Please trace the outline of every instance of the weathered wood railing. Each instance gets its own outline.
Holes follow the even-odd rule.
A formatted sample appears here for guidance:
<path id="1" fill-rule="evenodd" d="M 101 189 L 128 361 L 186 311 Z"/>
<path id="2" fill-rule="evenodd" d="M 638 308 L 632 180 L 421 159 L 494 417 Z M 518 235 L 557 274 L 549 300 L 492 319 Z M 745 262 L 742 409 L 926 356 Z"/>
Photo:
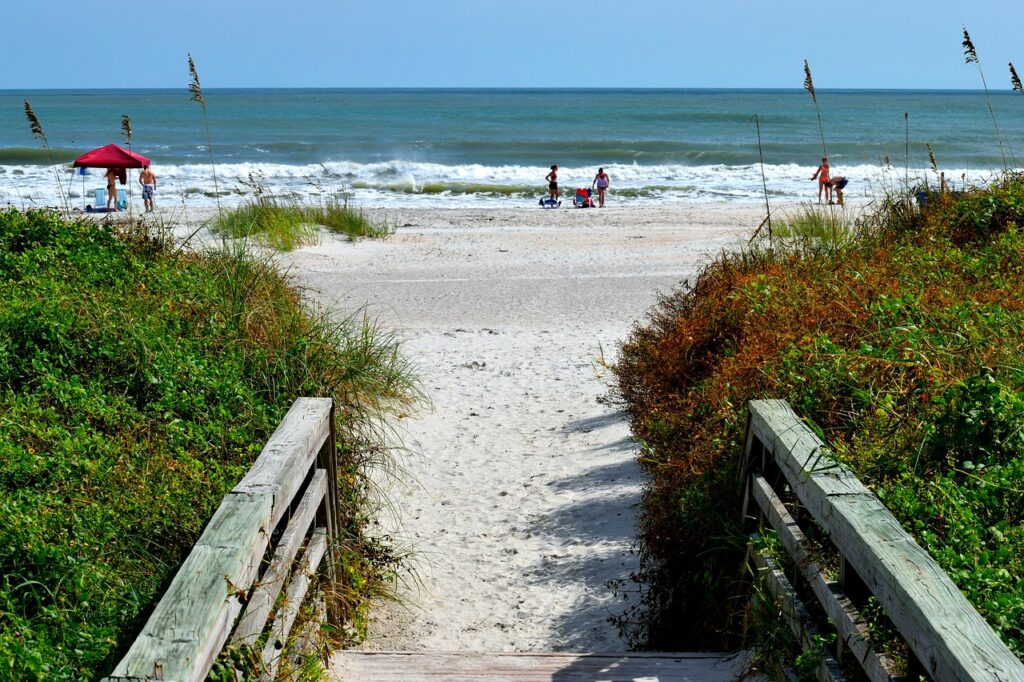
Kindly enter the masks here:
<path id="1" fill-rule="evenodd" d="M 745 485 L 744 518 L 753 499 L 794 563 L 793 572 L 802 578 L 820 604 L 837 635 L 834 650 L 820 648 L 813 625 L 785 572 L 763 553 L 754 556 L 762 578 L 805 648 L 818 645 L 822 658 L 817 670 L 819 680 L 844 679 L 839 662 L 848 651 L 871 680 L 897 680 L 892 663 L 871 641 L 866 624 L 858 608 L 871 595 L 877 599 L 908 646 L 912 655 L 906 676 L 925 675 L 935 680 L 1024 680 L 1024 667 L 941 569 L 905 531 L 879 500 L 847 469 L 831 458 L 824 443 L 801 421 L 784 400 L 750 401 L 742 470 Z M 839 552 L 838 580 L 831 579 L 815 561 L 804 531 L 797 521 L 806 522 L 810 516 Z"/>
<path id="2" fill-rule="evenodd" d="M 157 680 L 203 681 L 225 644 L 257 646 L 283 588 L 286 594 L 273 619 L 261 656 L 263 679 L 272 679 L 278 668 L 284 646 L 316 569 L 333 547 L 338 525 L 334 420 L 332 400 L 317 398 L 297 399 L 244 479 L 226 496 L 128 652 L 106 680 L 110 682 Z M 327 561 L 327 570 L 334 579 L 335 561 Z M 294 559 L 303 543 L 306 548 L 299 562 Z M 329 619 L 337 619 L 329 606 Z"/>

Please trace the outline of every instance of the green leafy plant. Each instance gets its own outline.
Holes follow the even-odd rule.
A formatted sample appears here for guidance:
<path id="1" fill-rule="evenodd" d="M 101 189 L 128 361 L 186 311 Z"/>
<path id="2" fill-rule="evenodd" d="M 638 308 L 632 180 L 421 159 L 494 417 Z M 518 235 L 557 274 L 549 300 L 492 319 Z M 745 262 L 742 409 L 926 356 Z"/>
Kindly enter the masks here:
<path id="1" fill-rule="evenodd" d="M 219 250 L 204 255 L 176 251 L 171 243 L 140 230 L 122 232 L 87 221 L 65 221 L 50 211 L 0 211 L 0 653 L 0 679 L 79 680 L 106 675 L 126 650 L 226 491 L 244 474 L 292 402 L 299 394 L 335 397 L 339 436 L 339 506 L 344 534 L 343 569 L 350 578 L 337 590 L 352 621 L 359 620 L 367 596 L 386 589 L 396 568 L 393 552 L 366 539 L 368 468 L 387 466 L 391 457 L 390 416 L 408 409 L 419 393 L 395 338 L 358 313 L 340 321 L 306 309 L 269 260 L 241 250 Z"/>

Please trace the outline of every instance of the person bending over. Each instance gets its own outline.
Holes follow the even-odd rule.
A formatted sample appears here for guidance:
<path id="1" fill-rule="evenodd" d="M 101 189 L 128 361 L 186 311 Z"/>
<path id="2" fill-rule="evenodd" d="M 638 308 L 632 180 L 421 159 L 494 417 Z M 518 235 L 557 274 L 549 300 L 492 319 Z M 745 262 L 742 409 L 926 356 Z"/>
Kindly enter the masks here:
<path id="1" fill-rule="evenodd" d="M 836 203 L 839 205 L 844 205 L 844 198 L 843 191 L 848 183 L 848 179 L 843 176 L 834 176 L 828 181 L 829 189 L 833 191 L 836 198 Z"/>

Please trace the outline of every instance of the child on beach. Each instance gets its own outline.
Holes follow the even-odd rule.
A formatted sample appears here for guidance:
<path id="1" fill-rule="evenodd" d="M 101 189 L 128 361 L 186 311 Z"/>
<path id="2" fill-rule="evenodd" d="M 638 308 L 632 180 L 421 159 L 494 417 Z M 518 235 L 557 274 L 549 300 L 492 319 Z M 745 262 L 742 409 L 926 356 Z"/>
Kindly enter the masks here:
<path id="1" fill-rule="evenodd" d="M 557 200 L 559 197 L 557 178 L 558 164 L 551 166 L 550 172 L 544 177 L 549 183 L 549 197 L 553 200 Z"/>
<path id="2" fill-rule="evenodd" d="M 827 203 L 832 203 L 831 187 L 829 184 L 830 166 L 827 157 L 823 157 L 820 165 L 810 179 L 813 180 L 817 178 L 819 182 L 818 189 L 818 203 L 822 204 L 822 191 L 824 190 Z"/>

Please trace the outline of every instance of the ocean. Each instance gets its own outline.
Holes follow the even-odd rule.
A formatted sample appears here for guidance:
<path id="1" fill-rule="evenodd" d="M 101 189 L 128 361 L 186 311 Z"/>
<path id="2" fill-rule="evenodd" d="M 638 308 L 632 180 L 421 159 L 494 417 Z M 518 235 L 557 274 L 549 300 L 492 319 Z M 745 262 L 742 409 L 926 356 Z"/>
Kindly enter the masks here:
<path id="1" fill-rule="evenodd" d="M 611 175 L 610 205 L 762 201 L 765 185 L 773 200 L 815 200 L 816 184 L 809 179 L 822 154 L 822 134 L 812 99 L 805 90 L 415 89 L 214 89 L 205 91 L 210 146 L 202 109 L 186 89 L 162 90 L 0 90 L 0 205 L 59 205 L 58 181 L 71 189 L 72 207 L 92 202 L 92 190 L 103 185 L 101 171 L 73 175 L 69 161 L 89 150 L 112 142 L 125 146 L 120 117 L 128 114 L 133 132 L 131 150 L 150 157 L 159 181 L 158 203 L 188 206 L 215 203 L 215 185 L 224 202 L 239 201 L 259 188 L 275 198 L 317 201 L 327 197 L 344 198 L 358 206 L 533 206 L 546 191 L 545 174 L 556 163 L 564 199 L 575 186 L 590 186 L 599 166 Z M 991 101 L 1004 143 L 1001 149 L 983 91 L 817 91 L 824 141 L 835 174 L 849 177 L 848 198 L 868 198 L 907 179 L 937 181 L 927 150 L 930 144 L 939 170 L 952 182 L 983 182 L 1024 155 L 1024 99 L 1007 91 L 992 92 Z M 23 104 L 28 99 L 44 130 L 51 153 L 31 133 Z M 754 114 L 760 125 L 760 152 Z"/>

